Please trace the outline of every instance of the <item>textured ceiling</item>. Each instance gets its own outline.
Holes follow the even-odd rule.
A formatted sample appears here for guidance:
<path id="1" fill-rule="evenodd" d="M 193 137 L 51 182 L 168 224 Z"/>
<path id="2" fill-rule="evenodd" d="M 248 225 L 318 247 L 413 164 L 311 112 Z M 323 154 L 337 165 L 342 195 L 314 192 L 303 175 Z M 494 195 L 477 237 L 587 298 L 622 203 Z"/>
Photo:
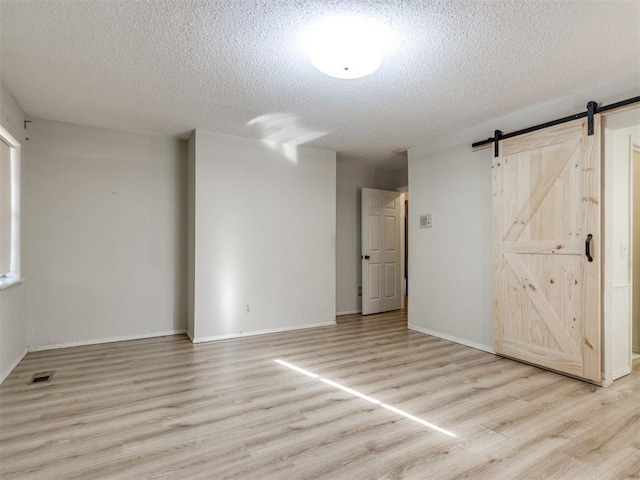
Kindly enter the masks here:
<path id="1" fill-rule="evenodd" d="M 534 104 L 640 70 L 640 1 L 488 1 L 439 1 L 417 0 L 364 1 L 262 0 L 211 1 L 197 0 L 112 0 L 106 1 L 0 0 L 0 76 L 29 116 L 138 132 L 183 136 L 194 128 L 336 150 L 341 159 L 367 161 L 392 168 L 404 164 L 403 149 L 455 129 L 471 126 Z M 391 30 L 395 44 L 377 73 L 354 81 L 334 79 L 314 70 L 301 48 L 301 37 L 306 26 L 326 14 L 355 13 L 377 18 Z"/>

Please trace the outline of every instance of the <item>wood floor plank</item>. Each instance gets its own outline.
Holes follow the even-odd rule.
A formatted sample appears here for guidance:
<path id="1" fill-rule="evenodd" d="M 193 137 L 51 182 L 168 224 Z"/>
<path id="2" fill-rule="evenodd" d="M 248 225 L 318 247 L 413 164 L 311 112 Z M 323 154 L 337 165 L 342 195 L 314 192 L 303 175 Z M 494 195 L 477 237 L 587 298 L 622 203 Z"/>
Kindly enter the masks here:
<path id="1" fill-rule="evenodd" d="M 181 335 L 29 353 L 0 387 L 0 478 L 5 479 L 236 479 L 402 479 L 507 478 L 610 479 L 640 477 L 640 365 L 609 388 L 602 388 L 407 329 L 405 310 L 366 317 L 351 315 L 338 318 L 338 325 L 194 345 Z M 450 436 L 384 407 L 383 402 L 456 435 Z M 52 382 L 29 385 L 34 373 L 54 370 Z M 274 362 L 278 358 L 326 379 L 327 383 Z M 369 401 L 335 387 L 333 382 L 368 396 Z"/>

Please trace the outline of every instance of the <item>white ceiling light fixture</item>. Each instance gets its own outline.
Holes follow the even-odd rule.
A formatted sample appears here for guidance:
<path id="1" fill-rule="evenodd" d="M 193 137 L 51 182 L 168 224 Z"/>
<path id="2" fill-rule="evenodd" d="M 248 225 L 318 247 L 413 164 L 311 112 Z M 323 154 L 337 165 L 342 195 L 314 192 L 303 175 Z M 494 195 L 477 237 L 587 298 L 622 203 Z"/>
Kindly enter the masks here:
<path id="1" fill-rule="evenodd" d="M 313 25 L 307 30 L 305 38 L 305 48 L 313 65 L 323 73 L 332 77 L 343 79 L 351 79 L 360 78 L 374 73 L 381 65 L 384 53 L 388 51 L 390 42 L 388 30 L 382 25 L 368 18 L 352 16 L 326 17 Z"/>

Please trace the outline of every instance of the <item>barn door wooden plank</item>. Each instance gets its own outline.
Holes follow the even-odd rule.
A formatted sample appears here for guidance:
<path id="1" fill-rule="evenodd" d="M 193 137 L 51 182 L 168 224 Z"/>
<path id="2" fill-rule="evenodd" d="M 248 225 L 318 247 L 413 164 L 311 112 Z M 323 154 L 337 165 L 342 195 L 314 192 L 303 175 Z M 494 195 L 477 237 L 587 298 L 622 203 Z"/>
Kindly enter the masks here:
<path id="1" fill-rule="evenodd" d="M 506 140 L 501 143 L 500 156 L 493 159 L 494 309 L 494 347 L 497 353 L 593 381 L 601 381 L 601 295 L 600 276 L 601 264 L 600 197 L 600 120 L 596 118 L 594 136 L 587 135 L 587 120 L 583 119 Z M 588 234 L 594 235 L 591 245 L 594 261 L 588 262 L 583 248 Z"/>

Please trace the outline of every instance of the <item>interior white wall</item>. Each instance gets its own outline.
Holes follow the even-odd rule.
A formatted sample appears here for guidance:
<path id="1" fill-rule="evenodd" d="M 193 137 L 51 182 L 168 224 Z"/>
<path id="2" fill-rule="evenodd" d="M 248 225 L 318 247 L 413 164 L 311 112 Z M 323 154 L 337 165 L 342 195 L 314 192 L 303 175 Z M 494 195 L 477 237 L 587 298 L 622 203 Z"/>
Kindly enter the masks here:
<path id="1" fill-rule="evenodd" d="M 630 335 L 631 327 L 631 302 L 632 298 L 630 257 L 631 253 L 631 165 L 630 161 L 631 145 L 631 137 L 640 134 L 640 125 L 632 127 L 613 129 L 605 128 L 604 157 L 604 229 L 607 234 L 604 240 L 604 271 L 603 275 L 604 297 L 603 311 L 608 328 L 608 338 L 604 339 L 610 347 L 606 352 L 606 373 L 609 381 L 630 373 L 631 347 Z M 615 115 L 605 120 L 605 127 L 615 121 Z"/>
<path id="2" fill-rule="evenodd" d="M 186 327 L 186 199 L 186 142 L 172 138 L 137 134 L 58 122 L 34 119 L 29 128 L 28 157 L 23 169 L 27 184 L 26 201 L 27 210 L 28 344 L 34 346 L 69 345 L 184 331 Z"/>
<path id="3" fill-rule="evenodd" d="M 194 341 L 203 341 L 251 333 L 299 328 L 319 324 L 335 324 L 336 156 L 333 152 L 200 131 L 195 131 L 195 270 Z"/>
<path id="4" fill-rule="evenodd" d="M 375 181 L 375 188 L 387 190 L 395 190 L 398 188 L 408 186 L 408 168 L 393 170 L 380 168 L 376 168 Z"/>
<path id="5" fill-rule="evenodd" d="M 611 209 L 613 227 L 610 233 L 611 239 L 611 250 L 608 252 L 612 266 L 612 280 L 615 285 L 629 285 L 631 281 L 631 273 L 629 260 L 630 246 L 630 226 L 631 185 L 630 178 L 631 170 L 630 159 L 631 137 L 640 135 L 640 125 L 637 126 L 610 131 L 610 138 L 605 138 L 606 154 L 611 156 L 611 199 L 613 203 Z"/>
<path id="6" fill-rule="evenodd" d="M 640 82 L 640 72 L 586 89 L 474 127 L 455 131 L 444 137 L 420 143 L 409 150 L 409 190 L 410 194 L 409 249 L 409 327 L 486 350 L 492 350 L 492 278 L 491 149 L 472 152 L 471 143 L 490 137 L 496 129 L 508 132 L 585 110 L 588 101 L 593 100 L 605 104 L 635 96 Z M 418 216 L 427 213 L 433 214 L 433 229 L 418 229 Z"/>
<path id="7" fill-rule="evenodd" d="M 398 187 L 406 186 L 408 182 L 407 169 L 397 170 L 384 170 L 368 164 L 353 162 L 337 161 L 336 210 L 336 314 L 340 315 L 352 313 L 358 313 L 362 311 L 362 301 L 359 289 L 362 285 L 361 252 L 361 188 L 372 188 L 394 190 Z"/>
<path id="8" fill-rule="evenodd" d="M 26 295 L 26 285 L 22 283 L 0 291 L 0 383 L 4 380 L 26 352 L 27 342 Z M 0 80 L 0 123 L 21 145 L 22 166 L 26 159 L 24 120 L 26 116 L 18 102 Z M 21 235 L 22 242 L 21 255 L 24 259 L 24 235 Z M 24 192 L 24 178 L 22 176 L 21 191 Z M 24 225 L 24 205 L 22 209 L 23 221 L 20 225 Z M 22 264 L 24 270 L 24 260 Z"/>
<path id="9" fill-rule="evenodd" d="M 421 331 L 486 349 L 491 349 L 492 341 L 491 308 L 491 263 L 492 259 L 491 238 L 491 152 L 487 150 L 470 155 L 468 143 L 432 156 L 422 146 L 409 151 L 409 188 L 410 194 L 409 219 L 409 327 Z M 419 215 L 432 214 L 433 228 L 419 228 Z"/>

